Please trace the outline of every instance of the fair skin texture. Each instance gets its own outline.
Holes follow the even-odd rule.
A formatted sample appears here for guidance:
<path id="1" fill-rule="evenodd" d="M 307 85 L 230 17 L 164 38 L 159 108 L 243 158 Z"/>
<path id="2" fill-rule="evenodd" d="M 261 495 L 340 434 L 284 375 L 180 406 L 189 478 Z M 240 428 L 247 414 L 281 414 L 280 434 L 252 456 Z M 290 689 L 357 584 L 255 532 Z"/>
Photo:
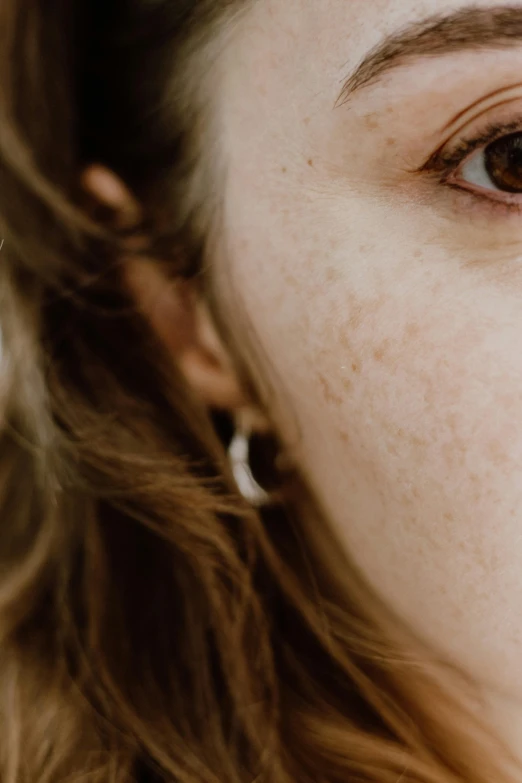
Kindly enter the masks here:
<path id="1" fill-rule="evenodd" d="M 492 724 L 519 754 L 522 747 L 522 422 L 522 353 L 518 345 L 522 331 L 522 198 L 476 183 L 473 173 L 455 189 L 430 174 L 415 172 L 445 143 L 451 152 L 465 139 L 479 137 L 490 123 L 513 123 L 522 113 L 522 44 L 446 54 L 403 63 L 334 109 L 343 81 L 376 44 L 406 24 L 471 7 L 500 9 L 502 3 L 459 0 L 320 0 L 259 0 L 241 20 L 220 57 L 216 106 L 221 151 L 227 167 L 222 254 L 216 261 L 216 282 L 231 329 L 244 334 L 245 318 L 269 365 L 252 371 L 275 379 L 270 398 L 270 419 L 317 497 L 341 541 L 373 587 L 431 648 L 472 675 L 491 710 Z M 209 403 L 254 412 L 235 381 L 231 364 L 202 307 L 194 317 L 192 339 L 172 349 L 191 383 Z M 95 167 L 86 174 L 85 186 L 132 218 L 138 207 L 117 179 Z M 150 315 L 165 333 L 165 322 L 149 302 Z M 174 292 L 166 308 L 179 309 Z M 142 302 L 144 285 L 135 285 Z M 220 359 L 209 364 L 209 351 Z"/>

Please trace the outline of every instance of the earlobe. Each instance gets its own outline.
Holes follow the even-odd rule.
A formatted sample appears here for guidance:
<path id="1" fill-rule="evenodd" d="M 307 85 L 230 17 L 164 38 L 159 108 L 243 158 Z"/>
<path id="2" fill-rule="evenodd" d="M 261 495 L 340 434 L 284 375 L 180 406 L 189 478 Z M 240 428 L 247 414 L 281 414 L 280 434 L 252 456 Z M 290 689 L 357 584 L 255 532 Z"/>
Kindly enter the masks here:
<path id="1" fill-rule="evenodd" d="M 198 346 L 184 352 L 181 356 L 178 364 L 189 384 L 204 401 L 207 406 L 219 409 L 232 410 L 244 406 L 246 401 L 234 375 L 221 365 L 215 363 L 207 353 Z"/>

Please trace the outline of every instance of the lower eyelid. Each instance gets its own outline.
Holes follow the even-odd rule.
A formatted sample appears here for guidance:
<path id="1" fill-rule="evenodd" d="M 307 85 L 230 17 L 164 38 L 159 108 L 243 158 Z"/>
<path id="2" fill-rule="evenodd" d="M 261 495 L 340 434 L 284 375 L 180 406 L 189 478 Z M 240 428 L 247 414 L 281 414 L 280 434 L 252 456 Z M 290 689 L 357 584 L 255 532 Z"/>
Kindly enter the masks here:
<path id="1" fill-rule="evenodd" d="M 489 189 L 481 189 L 473 186 L 467 187 L 463 184 L 452 179 L 452 174 L 448 179 L 440 183 L 446 188 L 451 190 L 459 200 L 464 199 L 466 204 L 461 206 L 469 213 L 469 211 L 478 213 L 483 217 L 489 217 L 490 219 L 495 216 L 506 218 L 513 217 L 519 220 L 522 213 L 522 194 L 519 196 Z"/>
<path id="2" fill-rule="evenodd" d="M 466 187 L 466 183 L 454 179 L 458 172 L 454 170 L 441 173 L 440 171 L 416 172 L 415 199 L 417 203 L 421 203 L 452 223 L 464 221 L 471 225 L 493 225 L 497 222 L 504 225 L 509 224 L 511 220 L 516 221 L 513 225 L 518 232 L 522 232 L 522 196 L 509 199 L 504 198 L 507 194 L 478 188 L 472 186 Z"/>

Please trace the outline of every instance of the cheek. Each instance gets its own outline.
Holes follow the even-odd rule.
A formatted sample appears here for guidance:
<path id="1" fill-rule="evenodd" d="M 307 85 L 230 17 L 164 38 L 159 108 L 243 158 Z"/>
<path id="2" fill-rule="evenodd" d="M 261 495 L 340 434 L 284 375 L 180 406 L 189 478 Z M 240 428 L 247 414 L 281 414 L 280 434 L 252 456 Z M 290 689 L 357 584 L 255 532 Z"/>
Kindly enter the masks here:
<path id="1" fill-rule="evenodd" d="M 484 680 L 522 690 L 522 612 L 522 482 L 519 477 L 522 455 L 522 355 L 517 348 L 522 326 L 518 292 L 502 299 L 489 288 L 465 276 L 464 267 L 442 251 L 419 251 L 422 242 L 398 240 L 399 230 L 385 246 L 370 240 L 368 231 L 349 240 L 335 229 L 314 237 L 286 233 L 276 254 L 262 240 L 243 249 L 253 263 L 245 262 L 237 281 L 254 330 L 278 385 L 282 431 L 353 560 L 362 568 L 369 581 L 424 638 Z"/>

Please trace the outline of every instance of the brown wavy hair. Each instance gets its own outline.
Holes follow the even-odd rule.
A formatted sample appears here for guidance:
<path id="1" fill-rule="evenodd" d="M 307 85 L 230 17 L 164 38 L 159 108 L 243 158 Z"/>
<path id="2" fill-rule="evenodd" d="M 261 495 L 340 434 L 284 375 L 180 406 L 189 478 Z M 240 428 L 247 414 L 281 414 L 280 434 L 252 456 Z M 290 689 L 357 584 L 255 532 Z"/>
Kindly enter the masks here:
<path id="1" fill-rule="evenodd" d="M 237 494 L 225 459 L 227 425 L 192 394 L 129 293 L 123 270 L 129 232 L 110 230 L 109 215 L 87 204 L 79 182 L 87 164 L 98 161 L 118 173 L 144 207 L 139 234 L 149 242 L 134 252 L 155 258 L 170 279 L 190 279 L 212 300 L 211 258 L 220 194 L 211 111 L 220 94 L 213 65 L 229 35 L 239 34 L 247 3 L 229 0 L 2 0 L 0 7 L 0 319 L 2 334 L 0 397 L 0 783 L 349 783 L 479 783 L 509 781 L 508 753 L 495 744 L 473 710 L 471 685 L 457 672 L 433 659 L 371 591 L 335 541 L 315 502 L 297 475 L 287 485 L 284 503 L 258 514 Z"/>

